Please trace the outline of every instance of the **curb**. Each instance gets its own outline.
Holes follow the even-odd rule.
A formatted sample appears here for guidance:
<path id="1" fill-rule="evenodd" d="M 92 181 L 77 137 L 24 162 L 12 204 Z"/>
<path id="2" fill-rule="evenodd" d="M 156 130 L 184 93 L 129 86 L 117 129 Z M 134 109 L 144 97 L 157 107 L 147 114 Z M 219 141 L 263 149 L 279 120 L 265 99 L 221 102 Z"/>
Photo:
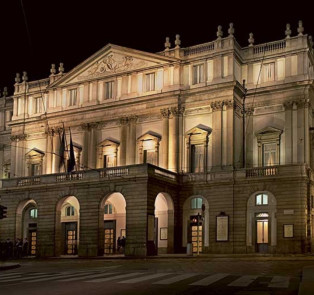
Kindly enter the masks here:
<path id="1" fill-rule="evenodd" d="M 0 271 L 8 270 L 17 268 L 21 267 L 21 265 L 17 263 L 0 263 Z"/>

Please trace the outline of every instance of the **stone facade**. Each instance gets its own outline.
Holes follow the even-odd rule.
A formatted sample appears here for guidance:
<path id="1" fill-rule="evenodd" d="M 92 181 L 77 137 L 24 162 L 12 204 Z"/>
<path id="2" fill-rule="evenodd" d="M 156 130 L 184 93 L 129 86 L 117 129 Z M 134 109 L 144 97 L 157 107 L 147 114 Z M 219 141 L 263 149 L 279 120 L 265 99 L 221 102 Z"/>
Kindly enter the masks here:
<path id="1" fill-rule="evenodd" d="M 249 47 L 240 47 L 233 35 L 234 27 L 230 24 L 227 37 L 223 37 L 222 28 L 218 27 L 216 41 L 181 49 L 180 35 L 176 36 L 174 49 L 167 37 L 164 52 L 151 53 L 109 44 L 66 74 L 62 62 L 57 73 L 56 66 L 52 64 L 50 77 L 37 81 L 29 81 L 26 73 L 16 75 L 14 95 L 8 96 L 5 90 L 0 102 L 0 130 L 1 204 L 8 207 L 8 217 L 0 222 L 0 238 L 29 238 L 33 244 L 29 254 L 45 257 L 72 254 L 91 256 L 116 253 L 118 249 L 117 238 L 126 236 L 125 255 L 142 256 L 185 251 L 191 242 L 193 252 L 212 253 L 301 253 L 314 251 L 313 166 L 313 68 L 314 60 L 312 39 L 303 33 L 301 22 L 298 36 L 292 36 L 287 27 L 285 39 L 254 46 L 254 36 L 250 34 Z M 71 129 L 75 159 L 75 171 L 68 172 Z M 65 149 L 61 147 L 63 133 L 66 137 Z"/>

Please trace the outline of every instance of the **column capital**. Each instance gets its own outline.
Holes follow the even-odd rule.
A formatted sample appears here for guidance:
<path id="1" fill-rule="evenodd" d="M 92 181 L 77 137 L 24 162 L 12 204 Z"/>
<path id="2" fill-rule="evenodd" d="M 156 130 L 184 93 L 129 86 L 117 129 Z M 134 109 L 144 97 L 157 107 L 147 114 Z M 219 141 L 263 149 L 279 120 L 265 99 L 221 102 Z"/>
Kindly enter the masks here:
<path id="1" fill-rule="evenodd" d="M 90 122 L 88 123 L 82 123 L 80 126 L 80 127 L 82 130 L 86 130 L 88 131 L 92 129 L 96 129 L 100 127 L 101 125 L 101 123 L 99 122 Z"/>
<path id="2" fill-rule="evenodd" d="M 16 142 L 24 140 L 27 138 L 27 134 L 19 134 L 17 135 L 12 135 L 10 138 L 11 141 L 16 141 Z"/>
<path id="3" fill-rule="evenodd" d="M 138 119 L 138 116 L 136 115 L 130 115 L 128 118 L 128 122 L 131 123 L 136 123 Z"/>
<path id="4" fill-rule="evenodd" d="M 171 112 L 169 108 L 164 108 L 160 110 L 162 117 L 165 118 L 169 119 Z"/>
<path id="5" fill-rule="evenodd" d="M 217 101 L 215 102 L 211 102 L 210 107 L 211 105 L 212 110 L 215 111 L 222 110 L 223 105 L 223 101 Z"/>
<path id="6" fill-rule="evenodd" d="M 179 117 L 177 116 L 181 116 L 183 115 L 185 111 L 185 107 L 171 107 L 171 114 L 174 116 Z"/>
<path id="7" fill-rule="evenodd" d="M 125 116 L 126 117 L 123 117 L 119 118 L 119 123 L 122 125 L 127 125 L 129 121 L 129 118 Z"/>

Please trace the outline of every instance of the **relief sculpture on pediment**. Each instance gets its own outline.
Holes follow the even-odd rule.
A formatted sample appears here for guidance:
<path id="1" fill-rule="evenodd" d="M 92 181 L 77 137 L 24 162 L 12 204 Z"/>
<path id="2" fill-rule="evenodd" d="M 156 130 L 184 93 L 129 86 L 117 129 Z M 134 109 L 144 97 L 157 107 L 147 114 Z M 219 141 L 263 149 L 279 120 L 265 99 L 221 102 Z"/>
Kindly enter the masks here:
<path id="1" fill-rule="evenodd" d="M 78 78 L 82 79 L 101 76 L 108 74 L 118 73 L 140 67 L 145 65 L 145 61 L 136 59 L 131 56 L 126 56 L 110 54 L 101 59 L 95 63 L 86 71 Z"/>

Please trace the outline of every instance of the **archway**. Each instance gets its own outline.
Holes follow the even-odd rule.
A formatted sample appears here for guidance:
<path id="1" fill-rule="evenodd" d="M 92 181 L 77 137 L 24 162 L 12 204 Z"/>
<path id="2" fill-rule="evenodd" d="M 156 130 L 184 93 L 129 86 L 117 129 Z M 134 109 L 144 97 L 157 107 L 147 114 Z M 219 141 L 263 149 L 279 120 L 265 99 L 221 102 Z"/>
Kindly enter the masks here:
<path id="1" fill-rule="evenodd" d="M 38 211 L 36 202 L 33 200 L 25 200 L 20 202 L 17 208 L 16 215 L 16 231 L 15 238 L 22 240 L 23 244 L 23 255 L 28 255 L 35 256 L 37 253 L 37 225 Z"/>
<path id="2" fill-rule="evenodd" d="M 270 192 L 262 191 L 258 191 L 251 195 L 248 200 L 247 207 L 247 246 L 250 251 L 255 252 L 265 253 L 274 251 L 274 248 L 277 244 L 277 222 L 276 218 L 277 206 L 276 198 Z"/>
<path id="3" fill-rule="evenodd" d="M 123 254 L 125 249 L 125 243 L 127 235 L 126 226 L 126 202 L 124 197 L 121 193 L 115 192 L 110 194 L 103 198 L 100 204 L 99 229 L 99 255 Z"/>
<path id="4" fill-rule="evenodd" d="M 172 199 L 169 194 L 165 193 L 159 193 L 155 200 L 155 220 L 156 228 L 155 241 L 155 245 L 157 249 L 157 254 L 173 253 L 174 245 L 174 208 Z"/>
<path id="5" fill-rule="evenodd" d="M 182 246 L 186 248 L 188 243 L 191 243 L 192 247 L 192 252 L 197 254 L 197 244 L 200 253 L 204 252 L 206 247 L 209 248 L 209 205 L 207 200 L 203 196 L 199 195 L 194 195 L 185 200 L 183 207 L 183 220 L 182 227 L 183 225 L 182 234 Z M 205 208 L 204 213 L 202 208 Z"/>
<path id="6" fill-rule="evenodd" d="M 78 199 L 74 196 L 68 196 L 63 198 L 57 203 L 56 212 L 56 223 L 55 227 L 56 231 L 55 239 L 56 252 L 56 256 L 65 255 L 77 255 L 79 246 L 79 239 L 80 217 L 80 205 Z"/>

